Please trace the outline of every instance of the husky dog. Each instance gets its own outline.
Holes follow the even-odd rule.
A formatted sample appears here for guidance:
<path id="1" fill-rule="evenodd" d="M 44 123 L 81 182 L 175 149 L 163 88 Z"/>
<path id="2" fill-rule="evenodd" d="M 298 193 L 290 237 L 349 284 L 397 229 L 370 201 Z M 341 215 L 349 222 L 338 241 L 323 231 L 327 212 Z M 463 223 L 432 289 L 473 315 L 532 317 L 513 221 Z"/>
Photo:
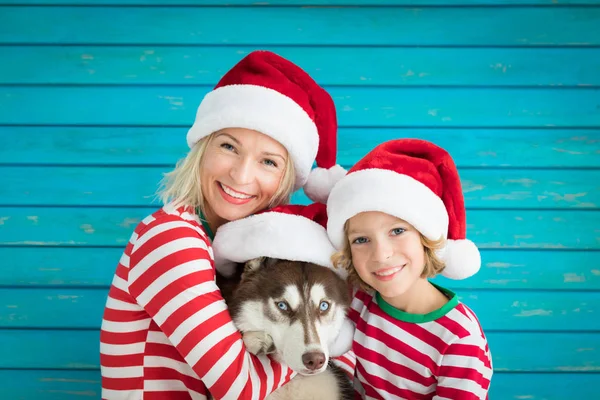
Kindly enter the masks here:
<path id="1" fill-rule="evenodd" d="M 352 399 L 354 395 L 351 381 L 342 370 L 329 360 L 330 351 L 342 327 L 350 300 L 347 283 L 330 269 L 306 262 L 280 260 L 262 257 L 248 261 L 231 281 L 219 276 L 218 281 L 234 322 L 243 335 L 244 341 L 249 351 L 255 354 L 272 354 L 275 359 L 282 361 L 298 374 L 290 382 L 271 394 L 268 400 L 285 400 L 289 399 L 340 400 Z"/>

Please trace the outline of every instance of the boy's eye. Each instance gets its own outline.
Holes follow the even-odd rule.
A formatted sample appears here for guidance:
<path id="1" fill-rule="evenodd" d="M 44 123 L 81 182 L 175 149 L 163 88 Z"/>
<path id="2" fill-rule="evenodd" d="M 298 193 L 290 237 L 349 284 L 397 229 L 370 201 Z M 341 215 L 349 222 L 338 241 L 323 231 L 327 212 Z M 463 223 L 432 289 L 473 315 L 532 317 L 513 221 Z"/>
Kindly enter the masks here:
<path id="1" fill-rule="evenodd" d="M 235 150 L 234 146 L 230 144 L 225 142 L 220 145 L 220 147 L 225 149 L 228 150 L 232 151 Z"/>
<path id="2" fill-rule="evenodd" d="M 406 231 L 405 230 L 404 228 L 396 228 L 392 230 L 392 234 L 395 235 L 399 235 Z"/>
<path id="3" fill-rule="evenodd" d="M 359 237 L 355 239 L 354 239 L 352 243 L 355 244 L 362 244 L 367 242 L 369 240 L 365 237 Z"/>
<path id="4" fill-rule="evenodd" d="M 266 159 L 262 162 L 265 162 L 263 163 L 269 166 L 277 167 L 277 163 L 270 159 Z"/>

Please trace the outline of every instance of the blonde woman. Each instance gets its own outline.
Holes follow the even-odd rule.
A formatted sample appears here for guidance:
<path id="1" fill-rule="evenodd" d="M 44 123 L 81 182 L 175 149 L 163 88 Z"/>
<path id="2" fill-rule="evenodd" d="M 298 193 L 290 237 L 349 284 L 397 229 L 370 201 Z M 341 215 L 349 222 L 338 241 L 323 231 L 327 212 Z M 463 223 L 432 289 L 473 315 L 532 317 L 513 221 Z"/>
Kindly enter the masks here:
<path id="1" fill-rule="evenodd" d="M 336 116 L 332 98 L 296 65 L 270 52 L 252 52 L 230 70 L 200 104 L 195 121 L 187 136 L 190 151 L 165 178 L 160 194 L 165 205 L 140 223 L 135 229 L 117 267 L 104 312 L 101 334 L 102 399 L 205 399 L 209 392 L 217 399 L 263 398 L 289 380 L 294 373 L 286 366 L 279 364 L 266 357 L 256 357 L 246 351 L 240 334 L 234 326 L 215 281 L 213 254 L 211 245 L 213 234 L 220 225 L 287 202 L 292 192 L 303 186 L 310 197 L 317 200 L 328 191 L 320 180 L 329 181 L 345 172 L 335 162 L 336 140 Z M 319 168 L 310 172 L 315 159 Z"/>

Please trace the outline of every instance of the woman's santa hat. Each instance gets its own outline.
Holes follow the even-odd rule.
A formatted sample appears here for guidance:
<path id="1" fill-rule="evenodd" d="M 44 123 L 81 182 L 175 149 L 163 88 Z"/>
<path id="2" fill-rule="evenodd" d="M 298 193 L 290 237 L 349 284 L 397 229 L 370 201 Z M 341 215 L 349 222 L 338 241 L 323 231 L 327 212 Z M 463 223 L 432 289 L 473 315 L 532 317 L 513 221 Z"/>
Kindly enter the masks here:
<path id="1" fill-rule="evenodd" d="M 258 257 L 267 257 L 295 261 L 309 262 L 332 269 L 345 279 L 347 275 L 343 269 L 334 269 L 330 257 L 336 252 L 326 233 L 327 213 L 325 204 L 319 203 L 314 203 L 310 205 L 288 205 L 276 207 L 268 210 L 242 219 L 229 222 L 219 227 L 212 243 L 216 268 L 223 276 L 233 276 L 235 269 L 236 263 L 242 263 Z"/>
<path id="2" fill-rule="evenodd" d="M 337 125 L 335 105 L 330 95 L 313 80 L 308 74 L 295 64 L 271 52 L 265 51 L 256 51 L 249 54 L 224 75 L 212 91 L 206 95 L 198 108 L 195 121 L 187 135 L 187 142 L 190 148 L 201 139 L 208 136 L 212 133 L 225 128 L 245 128 L 255 130 L 267 135 L 281 143 L 287 150 L 295 166 L 296 176 L 294 191 L 304 186 L 307 196 L 314 201 L 326 202 L 327 194 L 338 179 L 344 176 L 346 172 L 341 166 L 336 165 L 337 137 Z M 312 165 L 316 161 L 318 168 L 311 172 Z"/>
<path id="3" fill-rule="evenodd" d="M 427 141 L 412 139 L 402 139 L 384 143 L 378 146 L 350 169 L 347 175 L 338 182 L 332 190 L 327 204 L 328 218 L 327 230 L 334 247 L 342 249 L 346 240 L 344 226 L 347 220 L 359 213 L 369 211 L 380 211 L 402 219 L 414 226 L 418 231 L 430 240 L 448 239 L 444 249 L 440 253 L 441 259 L 446 263 L 442 275 L 452 279 L 464 279 L 474 274 L 479 270 L 481 262 L 479 251 L 473 242 L 466 238 L 466 214 L 461 184 L 456 167 L 450 155 L 443 149 Z"/>

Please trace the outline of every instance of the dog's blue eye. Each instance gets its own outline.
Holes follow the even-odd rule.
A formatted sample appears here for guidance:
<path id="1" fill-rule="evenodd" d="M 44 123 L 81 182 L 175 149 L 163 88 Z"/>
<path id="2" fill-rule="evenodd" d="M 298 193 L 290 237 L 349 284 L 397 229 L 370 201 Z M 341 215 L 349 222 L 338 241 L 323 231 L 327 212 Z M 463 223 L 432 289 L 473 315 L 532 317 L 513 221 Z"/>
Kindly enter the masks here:
<path id="1" fill-rule="evenodd" d="M 284 311 L 287 311 L 288 309 L 288 307 L 286 303 L 282 301 L 280 302 L 278 302 L 277 305 L 278 308 Z"/>
<path id="2" fill-rule="evenodd" d="M 327 311 L 329 308 L 329 303 L 325 301 L 322 301 L 319 307 L 321 312 Z"/>

